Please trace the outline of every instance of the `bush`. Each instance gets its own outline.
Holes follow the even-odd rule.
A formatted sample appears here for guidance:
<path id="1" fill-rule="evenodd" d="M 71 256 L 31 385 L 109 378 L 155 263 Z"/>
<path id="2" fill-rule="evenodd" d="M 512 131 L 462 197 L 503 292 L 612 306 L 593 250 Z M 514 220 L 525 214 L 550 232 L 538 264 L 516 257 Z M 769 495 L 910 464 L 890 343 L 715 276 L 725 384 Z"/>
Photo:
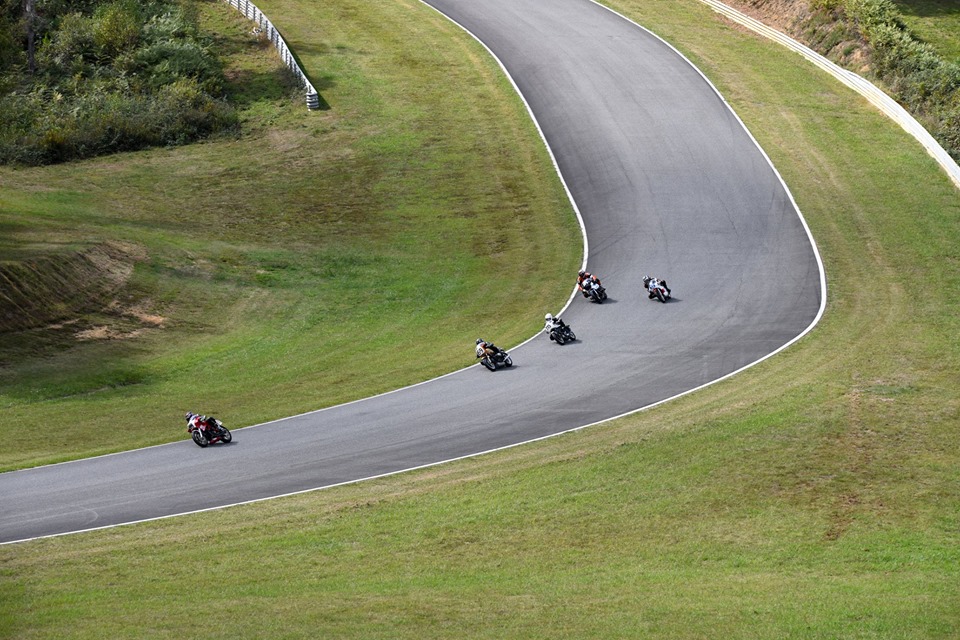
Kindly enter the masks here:
<path id="1" fill-rule="evenodd" d="M 143 21 L 139 13 L 137 5 L 133 2 L 127 0 L 107 4 L 98 7 L 93 16 L 93 40 L 96 53 L 100 59 L 112 60 L 121 53 L 133 49 L 138 42 Z"/>
<path id="2" fill-rule="evenodd" d="M 960 65 L 944 60 L 930 46 L 914 37 L 902 20 L 896 6 L 891 0 L 843 0 L 844 11 L 856 24 L 872 48 L 872 59 L 875 75 L 893 91 L 897 100 L 923 122 L 931 133 L 955 159 L 960 160 Z"/>
<path id="3" fill-rule="evenodd" d="M 156 91 L 181 78 L 188 78 L 195 81 L 210 93 L 216 93 L 222 90 L 223 74 L 221 65 L 207 50 L 193 40 L 164 40 L 140 49 L 135 53 L 133 60 L 138 72 L 142 74 L 149 89 Z"/>
<path id="4" fill-rule="evenodd" d="M 0 97 L 0 163 L 43 164 L 159 145 L 180 145 L 239 126 L 233 109 L 219 96 L 224 82 L 222 67 L 201 36 L 195 10 L 174 0 L 38 0 L 38 10 L 44 11 L 45 37 L 38 46 L 39 76 L 31 77 L 22 70 L 9 83 L 14 89 Z"/>

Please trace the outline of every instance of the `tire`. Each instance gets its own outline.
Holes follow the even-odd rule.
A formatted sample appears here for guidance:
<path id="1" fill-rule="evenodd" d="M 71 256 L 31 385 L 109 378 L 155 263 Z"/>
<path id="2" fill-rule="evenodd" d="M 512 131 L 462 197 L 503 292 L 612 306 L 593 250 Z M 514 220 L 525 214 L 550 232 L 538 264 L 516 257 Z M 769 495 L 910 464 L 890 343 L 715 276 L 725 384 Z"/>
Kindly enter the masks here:
<path id="1" fill-rule="evenodd" d="M 511 367 L 513 363 L 512 364 L 512 360 L 508 355 L 503 361 L 505 366 L 507 367 Z"/>
<path id="2" fill-rule="evenodd" d="M 555 341 L 559 344 L 562 345 L 564 344 L 566 340 L 562 333 L 557 333 Z"/>
<path id="3" fill-rule="evenodd" d="M 666 298 L 664 294 L 661 290 L 657 289 L 656 291 L 656 295 L 659 300 L 663 303 L 666 303 Z"/>
<path id="4" fill-rule="evenodd" d="M 491 371 L 496 371 L 496 365 L 491 361 L 489 357 L 484 357 L 481 361 L 482 364 Z"/>
<path id="5" fill-rule="evenodd" d="M 208 439 L 198 430 L 192 432 L 192 438 L 195 443 L 202 448 L 207 447 L 209 443 Z"/>
<path id="6" fill-rule="evenodd" d="M 232 440 L 232 435 L 230 431 L 225 427 L 221 427 L 222 431 L 221 440 L 224 443 L 230 443 Z"/>
<path id="7" fill-rule="evenodd" d="M 575 333 L 571 330 L 568 331 L 568 336 L 567 336 L 570 341 L 576 341 L 576 337 Z"/>

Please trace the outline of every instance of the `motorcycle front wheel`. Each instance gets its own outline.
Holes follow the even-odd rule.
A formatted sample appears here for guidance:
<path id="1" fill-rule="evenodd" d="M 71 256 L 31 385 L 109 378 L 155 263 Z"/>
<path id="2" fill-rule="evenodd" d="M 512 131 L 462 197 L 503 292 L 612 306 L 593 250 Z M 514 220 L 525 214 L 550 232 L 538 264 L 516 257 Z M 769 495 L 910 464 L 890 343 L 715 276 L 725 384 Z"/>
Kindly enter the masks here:
<path id="1" fill-rule="evenodd" d="M 496 369 L 496 365 L 492 362 L 490 358 L 483 358 L 481 361 L 482 364 L 491 371 L 495 371 Z"/>
<path id="2" fill-rule="evenodd" d="M 192 432 L 192 438 L 195 443 L 202 448 L 207 447 L 209 443 L 208 439 L 204 436 L 202 432 L 198 430 Z"/>

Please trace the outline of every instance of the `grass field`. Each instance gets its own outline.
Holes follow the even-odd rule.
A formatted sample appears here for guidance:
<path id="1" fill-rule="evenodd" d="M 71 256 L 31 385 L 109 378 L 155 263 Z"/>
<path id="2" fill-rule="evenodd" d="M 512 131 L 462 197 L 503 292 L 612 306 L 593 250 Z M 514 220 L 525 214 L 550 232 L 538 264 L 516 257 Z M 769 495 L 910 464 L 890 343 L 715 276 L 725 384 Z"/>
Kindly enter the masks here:
<path id="1" fill-rule="evenodd" d="M 0 635 L 7 637 L 125 637 L 550 638 L 954 638 L 960 633 L 960 268 L 960 194 L 911 139 L 838 83 L 808 67 L 800 58 L 727 23 L 693 0 L 623 0 L 614 6 L 674 43 L 714 81 L 767 151 L 793 191 L 823 254 L 829 285 L 828 311 L 817 329 L 792 348 L 736 377 L 650 411 L 560 438 L 402 476 L 212 513 L 0 548 Z M 344 22 L 373 24 L 374 9 L 337 1 Z M 464 35 L 441 30 L 448 50 L 475 51 Z M 400 6 L 414 23 L 422 18 L 416 5 L 376 3 L 383 11 Z M 296 4 L 272 0 L 264 8 L 279 15 Z M 359 51 L 371 45 L 344 39 L 333 42 Z"/>

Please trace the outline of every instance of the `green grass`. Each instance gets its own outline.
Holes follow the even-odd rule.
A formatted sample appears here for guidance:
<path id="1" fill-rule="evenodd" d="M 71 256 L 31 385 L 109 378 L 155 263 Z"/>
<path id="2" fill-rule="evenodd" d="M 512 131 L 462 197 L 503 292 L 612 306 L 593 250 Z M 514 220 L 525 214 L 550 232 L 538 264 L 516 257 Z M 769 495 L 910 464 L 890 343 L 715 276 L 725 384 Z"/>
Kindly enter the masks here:
<path id="1" fill-rule="evenodd" d="M 0 337 L 1 471 L 184 438 L 182 415 L 187 409 L 214 414 L 236 428 L 385 391 L 471 364 L 475 332 L 509 345 L 535 333 L 544 309 L 558 309 L 566 299 L 582 253 L 576 219 L 537 132 L 498 65 L 454 26 L 419 3 L 366 8 L 363 3 L 308 7 L 305 19 L 295 19 L 284 4 L 267 5 L 309 69 L 331 109 L 310 113 L 269 46 L 250 36 L 251 24 L 220 3 L 203 3 L 204 18 L 230 56 L 227 70 L 247 134 L 239 139 L 124 155 L 40 169 L 0 170 L 0 221 L 7 230 L 0 245 L 0 262 L 76 261 L 77 253 L 111 242 L 131 253 L 132 276 L 118 291 L 87 290 L 85 272 L 46 288 L 30 287 L 44 309 L 58 309 L 69 288 L 93 303 L 60 318 Z M 57 425 L 58 438 L 36 438 L 49 425 Z M 351 10 L 356 20 L 341 20 L 338 12 Z"/>
<path id="2" fill-rule="evenodd" d="M 904 21 L 920 38 L 933 46 L 947 59 L 960 64 L 960 5 L 953 0 L 894 0 L 902 15 Z"/>
<path id="3" fill-rule="evenodd" d="M 827 314 L 815 331 L 787 351 L 729 380 L 647 412 L 566 436 L 458 463 L 351 486 L 206 514 L 0 548 L 0 635 L 7 637 L 146 637 L 423 638 L 473 637 L 802 638 L 953 638 L 960 627 L 960 333 L 959 196 L 946 177 L 911 139 L 847 90 L 786 51 L 724 22 L 696 2 L 626 0 L 615 7 L 672 41 L 713 79 L 762 144 L 791 187 L 823 253 L 830 288 Z M 197 593 L 224 604 L 197 613 Z"/>

